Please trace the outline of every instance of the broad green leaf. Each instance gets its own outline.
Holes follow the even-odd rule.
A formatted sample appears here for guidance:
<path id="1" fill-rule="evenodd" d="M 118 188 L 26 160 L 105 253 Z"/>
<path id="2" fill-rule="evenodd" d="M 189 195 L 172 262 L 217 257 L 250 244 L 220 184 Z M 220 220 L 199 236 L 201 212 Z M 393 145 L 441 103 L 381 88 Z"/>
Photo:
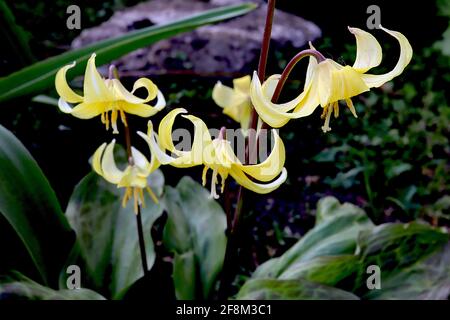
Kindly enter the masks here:
<path id="1" fill-rule="evenodd" d="M 302 278 L 325 285 L 331 286 L 335 286 L 341 281 L 354 274 L 361 268 L 357 256 L 353 255 L 340 255 L 336 256 L 320 256 L 307 261 L 303 261 L 289 266 L 278 279 L 293 280 Z"/>
<path id="2" fill-rule="evenodd" d="M 44 283 L 53 287 L 57 287 L 59 275 L 73 245 L 75 237 L 61 209 L 55 194 L 48 181 L 32 156 L 15 136 L 4 127 L 0 126 L 0 213 L 4 215 L 23 242 L 41 276 Z"/>
<path id="3" fill-rule="evenodd" d="M 12 279 L 8 279 L 8 281 L 0 283 L 0 300 L 104 300 L 105 298 L 99 294 L 91 290 L 82 288 L 71 290 L 67 289 L 63 290 L 55 290 L 41 285 L 22 275 L 18 274 Z"/>
<path id="4" fill-rule="evenodd" d="M 423 224 L 413 222 L 408 224 L 394 223 L 389 223 L 378 226 L 369 231 L 365 231 L 361 233 L 358 241 L 358 253 L 361 263 L 361 269 L 355 285 L 357 290 L 364 292 L 366 289 L 365 280 L 367 277 L 366 270 L 369 265 L 376 265 L 380 267 L 382 274 L 382 278 L 386 279 L 399 273 L 405 272 L 406 269 L 420 262 L 431 254 L 437 252 L 442 249 L 449 240 L 449 235 L 446 231 Z"/>
<path id="5" fill-rule="evenodd" d="M 315 227 L 281 257 L 270 260 L 258 268 L 249 282 L 270 278 L 274 281 L 282 280 L 291 281 L 302 279 L 323 285 L 338 287 L 369 299 L 375 298 L 388 299 L 408 298 L 408 294 L 413 298 L 446 298 L 450 292 L 449 271 L 448 264 L 449 254 L 441 249 L 449 242 L 449 235 L 447 231 L 416 222 L 406 224 L 396 223 L 388 223 L 378 226 L 374 226 L 366 220 L 360 225 L 346 219 L 352 216 L 365 215 L 363 211 L 350 204 L 340 205 L 335 198 L 325 198 L 319 202 L 317 213 L 317 222 Z M 366 269 L 372 265 L 378 266 L 381 271 L 381 290 L 369 290 L 366 282 L 369 276 Z M 349 232 L 355 225 L 360 227 Z M 331 223 L 336 229 L 330 228 Z M 350 223 L 346 228 L 345 222 Z M 278 282 L 267 282 L 273 284 Z"/>
<path id="6" fill-rule="evenodd" d="M 130 201 L 124 209 L 121 205 L 123 191 L 92 172 L 85 177 L 76 187 L 69 202 L 66 212 L 68 219 L 77 234 L 80 253 L 84 259 L 93 283 L 96 288 L 108 289 L 112 298 L 117 298 L 123 295 L 134 282 L 143 276 L 137 231 L 136 218 Z M 163 207 L 160 203 L 156 205 L 146 193 L 145 200 L 146 206 L 141 210 L 148 265 L 151 269 L 155 259 L 154 247 L 150 233 L 150 229 L 157 218 L 162 214 Z M 157 170 L 149 178 L 149 184 L 157 195 L 161 195 L 164 181 L 161 171 Z M 110 288 L 102 288 L 107 284 Z"/>
<path id="7" fill-rule="evenodd" d="M 168 249 L 175 253 L 174 274 L 174 280 L 177 297 L 183 299 L 201 298 L 205 299 L 209 297 L 218 275 L 222 268 L 226 245 L 225 231 L 226 227 L 226 217 L 221 207 L 216 201 L 210 198 L 208 191 L 189 177 L 183 177 L 176 188 L 166 187 L 165 199 L 168 216 L 168 220 L 164 230 L 164 243 Z"/>
<path id="8" fill-rule="evenodd" d="M 100 41 L 88 46 L 79 49 L 73 50 L 37 63 L 18 71 L 6 77 L 0 78 L 0 102 L 24 95 L 36 94 L 43 90 L 53 87 L 55 74 L 62 67 L 75 61 L 77 62 L 77 66 L 71 70 L 69 76 L 83 75 L 85 64 L 93 52 L 97 52 L 97 64 L 101 65 L 109 62 L 137 49 L 150 45 L 160 40 L 168 38 L 181 33 L 193 30 L 200 26 L 214 23 L 248 13 L 256 7 L 254 4 L 240 4 L 210 10 L 174 22 L 161 25 L 152 26 L 128 33 L 118 37 Z"/>
<path id="9" fill-rule="evenodd" d="M 424 260 L 407 268 L 401 272 L 389 277 L 382 277 L 381 289 L 369 291 L 364 297 L 366 299 L 400 299 L 404 300 L 408 299 L 419 300 L 447 300 L 450 296 L 450 244 L 447 244 L 445 248 L 437 253 L 432 255 Z"/>
<path id="10" fill-rule="evenodd" d="M 339 289 L 315 283 L 305 279 L 290 280 L 268 279 L 253 279 L 246 282 L 237 295 L 237 299 L 242 300 L 358 300 L 359 298 L 352 293 Z"/>
<path id="11" fill-rule="evenodd" d="M 254 274 L 255 278 L 277 278 L 289 270 L 290 266 L 321 256 L 328 256 L 348 254 L 353 254 L 356 249 L 356 239 L 360 231 L 370 229 L 373 225 L 363 210 L 351 204 L 347 203 L 341 205 L 336 198 L 327 197 L 319 201 L 317 211 L 317 218 L 316 226 L 280 257 L 272 259 L 258 267 Z"/>

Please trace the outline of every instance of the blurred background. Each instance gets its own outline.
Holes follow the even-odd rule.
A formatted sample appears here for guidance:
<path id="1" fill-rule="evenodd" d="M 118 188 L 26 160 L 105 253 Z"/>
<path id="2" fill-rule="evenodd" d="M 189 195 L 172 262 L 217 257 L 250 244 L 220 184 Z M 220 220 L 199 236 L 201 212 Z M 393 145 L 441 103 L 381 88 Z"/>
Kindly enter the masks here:
<path id="1" fill-rule="evenodd" d="M 358 1 L 300 1 L 278 0 L 273 39 L 267 74 L 280 73 L 288 61 L 310 41 L 325 55 L 343 64 L 352 64 L 355 56 L 355 40 L 346 27 L 351 26 L 367 30 L 368 6 L 376 4 L 381 10 L 381 22 L 384 27 L 401 32 L 409 39 L 414 51 L 413 59 L 405 72 L 393 82 L 353 99 L 359 118 L 353 118 L 348 110 L 341 109 L 341 116 L 331 122 L 332 131 L 327 134 L 322 133 L 319 111 L 310 117 L 291 122 L 281 130 L 287 149 L 288 182 L 269 196 L 248 195 L 244 210 L 246 217 L 242 234 L 246 236 L 241 256 L 241 274 L 245 276 L 262 262 L 283 252 L 313 226 L 316 202 L 325 195 L 332 195 L 343 201 L 349 201 L 365 209 L 374 222 L 425 220 L 433 225 L 448 227 L 450 216 L 450 125 L 449 87 L 450 83 L 450 1 Z M 146 76 L 153 80 L 166 96 L 168 107 L 154 118 L 156 123 L 169 110 L 182 106 L 204 119 L 210 127 L 239 127 L 232 120 L 222 115 L 221 110 L 211 99 L 212 87 L 219 80 L 231 86 L 231 79 L 252 73 L 257 66 L 264 8 L 258 12 L 218 25 L 197 30 L 134 52 L 116 61 L 121 77 L 128 87 L 139 77 Z M 33 62 L 103 39 L 217 6 L 241 1 L 145 1 L 131 0 L 81 1 L 68 0 L 46 1 L 16 1 L 5 1 L 14 16 L 21 39 L 12 38 L 4 19 L 1 26 L 0 76 L 5 76 Z M 99 145 L 110 138 L 97 119 L 82 121 L 62 114 L 56 106 L 24 98 L 2 103 L 0 111 L 0 123 L 15 133 L 39 163 L 64 206 L 78 181 L 90 171 L 88 159 Z M 0 250 L 7 252 L 8 261 L 0 263 L 0 273 L 27 261 L 27 253 L 20 250 L 20 241 L 0 215 Z M 397 62 L 399 51 L 397 40 L 379 30 L 372 30 L 383 47 L 383 62 L 372 73 L 380 73 L 390 70 Z M 284 93 L 286 101 L 298 94 L 306 67 L 304 61 L 295 70 Z M 73 3 L 81 8 L 81 30 L 67 30 L 67 7 Z M 168 184 L 174 185 L 187 171 L 162 168 Z M 132 118 L 132 127 L 143 129 L 147 120 Z M 199 182 L 201 174 L 201 168 L 187 172 Z M 238 187 L 231 182 L 230 190 L 235 193 Z M 48 91 L 49 96 L 56 97 L 56 92 Z M 81 86 L 80 78 L 74 82 Z"/>

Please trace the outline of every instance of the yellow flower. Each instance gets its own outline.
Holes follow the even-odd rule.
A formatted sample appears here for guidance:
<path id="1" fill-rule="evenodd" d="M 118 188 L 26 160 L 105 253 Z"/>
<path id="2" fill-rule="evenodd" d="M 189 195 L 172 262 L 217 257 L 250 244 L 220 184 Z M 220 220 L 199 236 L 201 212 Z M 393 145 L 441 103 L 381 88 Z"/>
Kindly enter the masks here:
<path id="1" fill-rule="evenodd" d="M 219 183 L 218 175 L 221 179 L 221 192 L 223 192 L 225 180 L 230 175 L 242 186 L 257 193 L 266 194 L 278 188 L 286 179 L 287 173 L 284 167 L 285 157 L 284 145 L 276 130 L 273 130 L 274 142 L 273 149 L 268 157 L 262 163 L 253 165 L 243 165 L 236 156 L 230 145 L 223 135 L 212 139 L 204 122 L 200 119 L 191 115 L 182 116 L 194 124 L 194 136 L 191 151 L 183 151 L 176 149 L 172 140 L 172 129 L 176 116 L 182 113 L 186 113 L 186 109 L 178 108 L 167 114 L 161 122 L 159 128 L 159 142 L 153 130 L 151 121 L 149 121 L 147 134 L 138 132 L 147 142 L 152 152 L 161 164 L 168 164 L 180 168 L 204 165 L 202 183 L 206 185 L 206 175 L 209 169 L 212 169 L 211 192 L 211 197 L 218 198 L 216 191 L 216 184 Z M 165 154 L 166 150 L 173 153 L 175 157 Z"/>
<path id="2" fill-rule="evenodd" d="M 117 167 L 113 153 L 115 144 L 115 140 L 108 144 L 104 143 L 95 151 L 92 160 L 92 165 L 95 172 L 101 176 L 107 181 L 115 185 L 119 188 L 125 188 L 125 193 L 122 202 L 124 208 L 129 200 L 132 196 L 134 200 L 134 212 L 138 214 L 138 204 L 145 206 L 143 191 L 145 188 L 155 203 L 158 203 L 158 199 L 148 185 L 147 178 L 150 174 L 156 170 L 160 165 L 156 158 L 152 155 L 150 163 L 142 153 L 133 147 L 131 147 L 131 152 L 132 156 L 126 169 L 122 171 Z"/>
<path id="3" fill-rule="evenodd" d="M 223 113 L 231 117 L 234 121 L 239 122 L 243 130 L 244 134 L 249 127 L 251 116 L 252 106 L 251 108 L 250 93 L 251 76 L 245 76 L 233 80 L 233 88 L 223 85 L 220 81 L 213 87 L 212 97 L 216 104 L 223 108 Z"/>
<path id="4" fill-rule="evenodd" d="M 406 37 L 401 33 L 379 27 L 398 40 L 400 47 L 400 56 L 395 67 L 389 72 L 380 75 L 368 74 L 367 71 L 381 63 L 382 55 L 382 49 L 377 40 L 369 33 L 357 28 L 349 28 L 350 32 L 356 36 L 357 52 L 356 59 L 353 66 L 343 66 L 330 59 L 326 59 L 318 63 L 314 57 L 310 58 L 303 92 L 296 98 L 286 103 L 277 104 L 270 101 L 280 77 L 276 75 L 272 76 L 265 81 L 262 86 L 256 74 L 253 76 L 251 88 L 251 100 L 260 117 L 269 125 L 276 128 L 284 125 L 291 119 L 309 116 L 320 104 L 323 109 L 322 117 L 326 120 L 322 129 L 325 133 L 331 130 L 329 124 L 332 112 L 336 118 L 339 114 L 339 107 L 338 102 L 343 100 L 356 118 L 356 113 L 351 98 L 375 87 L 379 87 L 402 73 L 412 58 L 412 49 Z"/>
<path id="5" fill-rule="evenodd" d="M 111 125 L 114 133 L 118 133 L 117 126 L 117 119 L 119 114 L 124 125 L 127 125 L 125 112 L 143 117 L 150 117 L 165 107 L 165 101 L 164 97 L 155 84 L 150 80 L 146 78 L 141 78 L 136 81 L 131 92 L 124 88 L 118 79 L 103 79 L 96 69 L 95 62 L 96 55 L 92 54 L 87 64 L 84 79 L 84 87 L 83 85 L 84 96 L 80 96 L 71 89 L 66 80 L 66 75 L 67 71 L 75 66 L 75 62 L 60 69 L 56 74 L 55 83 L 56 89 L 60 97 L 58 104 L 61 111 L 72 115 L 81 119 L 89 119 L 101 115 L 101 120 L 106 126 L 108 131 L 110 122 L 108 112 L 111 112 Z M 147 97 L 143 99 L 136 97 L 133 93 L 140 88 L 145 88 L 147 91 Z M 146 104 L 157 97 L 157 102 L 155 106 L 151 106 Z M 69 103 L 78 104 L 72 108 Z"/>

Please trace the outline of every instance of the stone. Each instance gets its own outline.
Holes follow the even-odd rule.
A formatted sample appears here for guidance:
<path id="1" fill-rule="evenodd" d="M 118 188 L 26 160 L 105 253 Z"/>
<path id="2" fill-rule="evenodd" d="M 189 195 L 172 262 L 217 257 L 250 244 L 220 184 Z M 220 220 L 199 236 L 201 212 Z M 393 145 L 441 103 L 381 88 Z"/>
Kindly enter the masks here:
<path id="1" fill-rule="evenodd" d="M 201 27 L 193 31 L 175 36 L 169 39 L 160 41 L 148 47 L 137 50 L 125 56 L 114 62 L 124 76 L 129 72 L 134 75 L 146 74 L 189 73 L 214 76 L 219 74 L 246 73 L 251 73 L 256 67 L 259 55 L 267 7 L 264 1 L 252 0 L 258 4 L 258 8 L 246 15 L 213 25 Z M 129 31 L 153 25 L 163 24 L 217 7 L 232 4 L 242 3 L 242 1 L 230 0 L 211 0 L 207 1 L 193 0 L 154 0 L 140 4 L 115 13 L 110 19 L 99 26 L 84 30 L 72 43 L 72 48 L 78 48 L 108 38 L 121 35 Z M 295 15 L 276 10 L 272 35 L 271 49 L 283 51 L 299 48 L 321 36 L 321 30 L 313 23 Z"/>

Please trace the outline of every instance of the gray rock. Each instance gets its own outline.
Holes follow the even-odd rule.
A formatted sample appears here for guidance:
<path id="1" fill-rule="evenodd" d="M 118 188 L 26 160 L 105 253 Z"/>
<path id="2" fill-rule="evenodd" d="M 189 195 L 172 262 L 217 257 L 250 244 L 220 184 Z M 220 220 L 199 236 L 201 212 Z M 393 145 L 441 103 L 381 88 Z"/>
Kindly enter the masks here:
<path id="1" fill-rule="evenodd" d="M 214 25 L 205 26 L 191 32 L 160 41 L 148 47 L 137 50 L 123 57 L 115 62 L 124 76 L 128 72 L 136 74 L 136 71 L 155 74 L 192 72 L 207 75 L 230 73 L 251 72 L 256 66 L 259 54 L 267 6 L 264 1 L 252 0 L 259 5 L 257 9 L 247 15 Z M 152 0 L 115 13 L 110 19 L 97 27 L 84 30 L 72 43 L 72 48 L 78 48 L 108 38 L 121 35 L 131 30 L 157 24 L 163 24 L 207 10 L 215 7 L 244 2 L 235 0 L 212 0 L 208 1 L 192 0 Z M 297 16 L 277 10 L 275 16 L 272 34 L 272 47 L 280 51 L 304 46 L 308 42 L 320 37 L 321 33 L 320 29 L 314 24 Z"/>

